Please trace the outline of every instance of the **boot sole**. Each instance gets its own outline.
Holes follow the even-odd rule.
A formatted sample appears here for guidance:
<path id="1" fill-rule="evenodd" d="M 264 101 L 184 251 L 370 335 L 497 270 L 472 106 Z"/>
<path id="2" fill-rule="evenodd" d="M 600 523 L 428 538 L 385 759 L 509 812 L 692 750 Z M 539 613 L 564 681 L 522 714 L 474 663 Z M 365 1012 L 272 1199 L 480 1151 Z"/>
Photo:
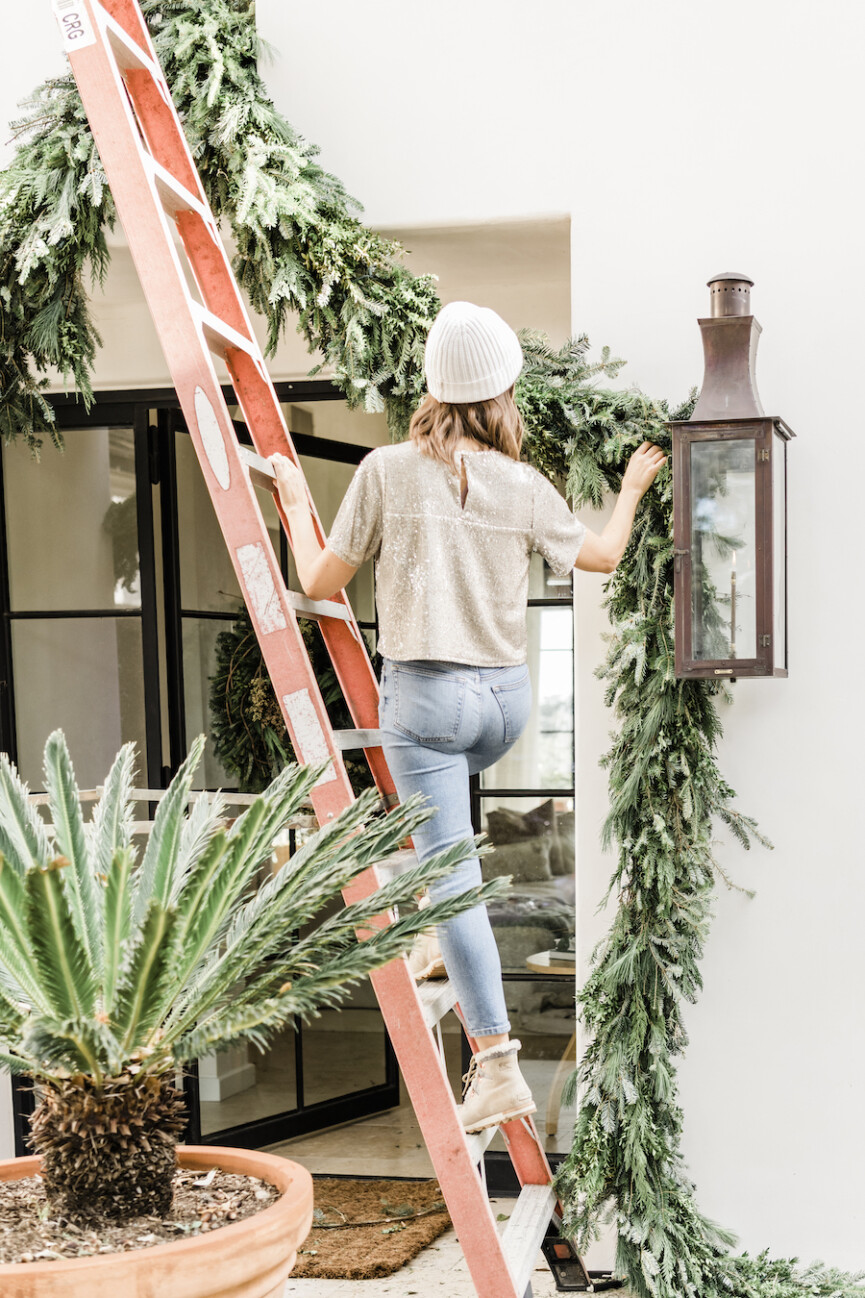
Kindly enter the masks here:
<path id="1" fill-rule="evenodd" d="M 445 967 L 443 963 L 440 959 L 436 959 L 421 970 L 414 974 L 415 981 L 419 982 L 428 980 L 445 979 L 447 975 Z"/>
<path id="2" fill-rule="evenodd" d="M 489 1116 L 483 1120 L 463 1128 L 467 1134 L 474 1134 L 493 1126 L 497 1126 L 529 1115 L 537 1111 L 537 1106 L 532 1100 L 528 1105 L 513 1111 L 503 1112 Z"/>

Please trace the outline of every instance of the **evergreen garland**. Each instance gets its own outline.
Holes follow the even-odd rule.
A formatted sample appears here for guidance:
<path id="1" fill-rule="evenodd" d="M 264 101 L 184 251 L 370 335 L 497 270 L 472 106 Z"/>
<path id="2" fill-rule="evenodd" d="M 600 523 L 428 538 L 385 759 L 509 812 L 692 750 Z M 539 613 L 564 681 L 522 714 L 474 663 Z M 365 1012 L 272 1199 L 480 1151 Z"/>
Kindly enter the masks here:
<path id="1" fill-rule="evenodd" d="M 754 822 L 738 813 L 715 760 L 720 683 L 674 679 L 671 482 L 667 468 L 640 505 L 630 546 L 606 590 L 612 631 L 601 674 L 621 726 L 605 761 L 610 773 L 610 810 L 604 835 L 617 849 L 615 919 L 579 998 L 591 1042 L 579 1073 L 585 1088 L 572 1149 L 559 1174 L 569 1232 L 585 1242 L 611 1211 L 619 1240 L 618 1266 L 638 1294 L 655 1298 L 862 1296 L 861 1276 L 730 1254 L 731 1237 L 699 1213 L 681 1158 L 675 1059 L 687 1043 L 681 1007 L 696 998 L 716 867 L 711 848 L 712 819 L 722 819 L 746 846 L 757 833 Z M 399 263 L 400 247 L 363 227 L 342 185 L 315 163 L 316 151 L 275 111 L 257 71 L 258 48 L 251 0 L 144 0 L 144 9 L 209 198 L 236 238 L 235 269 L 256 310 L 267 318 L 271 353 L 293 311 L 312 351 L 321 351 L 350 405 L 386 411 L 393 435 L 401 436 L 423 387 L 423 341 L 439 306 L 431 276 L 415 277 Z M 44 393 L 46 366 L 58 367 L 88 403 L 97 337 L 87 305 L 87 277 L 102 277 L 108 258 L 103 230 L 114 222 L 114 210 L 76 91 L 69 77 L 53 80 L 38 92 L 20 129 L 22 144 L 0 187 L 0 426 L 6 439 L 21 437 L 37 450 L 45 434 L 60 443 Z M 596 380 L 615 375 L 623 363 L 606 353 L 591 365 L 585 336 L 554 350 L 542 335 L 524 333 L 526 365 L 516 388 L 531 459 L 548 476 L 563 481 L 574 505 L 600 505 L 606 492 L 618 491 L 629 454 L 645 439 L 669 448 L 668 408 L 638 392 L 603 390 Z"/>

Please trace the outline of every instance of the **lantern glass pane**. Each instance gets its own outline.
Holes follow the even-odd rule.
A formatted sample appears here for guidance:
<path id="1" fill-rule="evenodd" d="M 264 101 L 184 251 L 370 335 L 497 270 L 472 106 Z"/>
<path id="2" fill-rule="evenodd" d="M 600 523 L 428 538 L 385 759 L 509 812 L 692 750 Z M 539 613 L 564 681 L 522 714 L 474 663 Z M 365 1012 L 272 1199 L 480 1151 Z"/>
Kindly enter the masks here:
<path id="1" fill-rule="evenodd" d="M 752 438 L 692 442 L 690 450 L 691 491 L 692 637 L 693 659 L 707 661 L 755 658 L 757 653 L 756 560 L 756 441 Z"/>
<path id="2" fill-rule="evenodd" d="M 786 443 L 780 436 L 772 437 L 773 554 L 773 630 L 774 664 L 776 668 L 785 668 L 787 655 L 786 644 Z"/>

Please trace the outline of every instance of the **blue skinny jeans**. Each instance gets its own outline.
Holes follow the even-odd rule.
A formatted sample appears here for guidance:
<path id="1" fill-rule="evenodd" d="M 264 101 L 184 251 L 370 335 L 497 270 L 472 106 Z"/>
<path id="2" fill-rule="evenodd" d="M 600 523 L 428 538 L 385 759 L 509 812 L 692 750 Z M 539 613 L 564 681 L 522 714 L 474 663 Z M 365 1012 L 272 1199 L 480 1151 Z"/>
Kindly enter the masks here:
<path id="1" fill-rule="evenodd" d="M 512 747 L 526 726 L 531 708 L 531 687 L 527 664 L 507 667 L 477 667 L 448 662 L 385 660 L 382 675 L 379 720 L 384 735 L 383 750 L 401 800 L 420 791 L 438 811 L 413 834 L 418 860 L 425 861 L 460 840 L 473 837 L 469 777 L 494 764 Z M 438 934 L 445 966 L 453 984 L 470 1034 L 476 1037 L 509 1032 L 499 954 L 485 905 L 480 905 L 438 927 Z M 447 876 L 428 887 L 433 902 L 458 894 L 482 882 L 479 858 L 471 855 Z"/>

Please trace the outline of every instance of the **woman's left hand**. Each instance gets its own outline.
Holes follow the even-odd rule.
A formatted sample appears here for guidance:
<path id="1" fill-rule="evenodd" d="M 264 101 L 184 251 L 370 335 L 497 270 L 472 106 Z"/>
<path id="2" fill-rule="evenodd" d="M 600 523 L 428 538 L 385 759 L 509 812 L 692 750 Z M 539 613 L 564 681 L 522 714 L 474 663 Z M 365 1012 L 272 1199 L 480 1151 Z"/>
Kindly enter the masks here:
<path id="1" fill-rule="evenodd" d="M 275 453 L 269 457 L 269 461 L 275 473 L 281 501 L 286 510 L 296 506 L 308 505 L 308 500 L 304 476 L 299 468 L 286 456 L 280 453 Z"/>

